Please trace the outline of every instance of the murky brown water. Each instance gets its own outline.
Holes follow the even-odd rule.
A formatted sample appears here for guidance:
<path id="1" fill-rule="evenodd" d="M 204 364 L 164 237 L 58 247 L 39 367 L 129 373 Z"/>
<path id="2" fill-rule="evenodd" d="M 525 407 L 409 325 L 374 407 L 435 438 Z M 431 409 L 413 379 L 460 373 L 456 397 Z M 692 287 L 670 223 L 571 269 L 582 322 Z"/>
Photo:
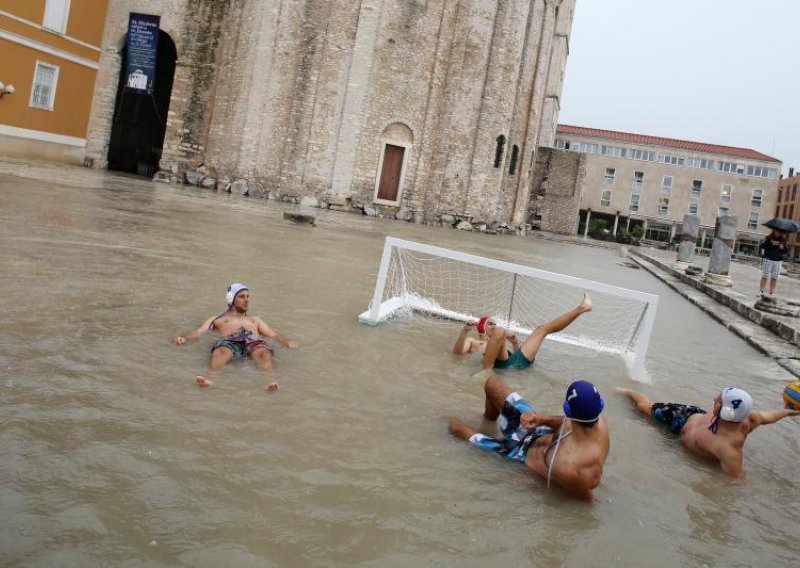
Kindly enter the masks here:
<path id="1" fill-rule="evenodd" d="M 384 236 L 388 234 L 660 294 L 661 300 L 648 366 L 653 385 L 643 387 L 652 397 L 706 405 L 723 385 L 736 384 L 751 391 L 759 409 L 778 408 L 784 372 L 643 271 L 621 267 L 612 251 L 530 239 L 482 236 L 321 211 L 317 228 L 285 225 L 279 204 L 64 168 L 61 183 L 0 176 L 0 406 L 0 566 L 486 566 L 793 565 L 800 554 L 800 492 L 795 483 L 800 443 L 800 423 L 787 421 L 757 430 L 748 441 L 745 484 L 728 481 L 716 466 L 687 455 L 676 440 L 638 418 L 610 388 L 624 383 L 622 362 L 606 356 L 573 357 L 574 348 L 548 341 L 531 371 L 504 376 L 545 411 L 556 411 L 569 380 L 588 377 L 604 392 L 613 446 L 595 505 L 575 503 L 516 466 L 449 437 L 442 416 L 453 413 L 479 424 L 482 399 L 477 360 L 455 360 L 449 353 L 457 330 L 401 320 L 374 328 L 355 322 L 371 297 Z M 192 376 L 205 367 L 211 336 L 178 349 L 169 340 L 224 308 L 224 292 L 230 281 L 245 281 L 252 289 L 251 311 L 301 344 L 297 351 L 278 350 L 279 395 L 265 394 L 259 373 L 247 362 L 230 366 L 211 390 L 196 389 Z"/>

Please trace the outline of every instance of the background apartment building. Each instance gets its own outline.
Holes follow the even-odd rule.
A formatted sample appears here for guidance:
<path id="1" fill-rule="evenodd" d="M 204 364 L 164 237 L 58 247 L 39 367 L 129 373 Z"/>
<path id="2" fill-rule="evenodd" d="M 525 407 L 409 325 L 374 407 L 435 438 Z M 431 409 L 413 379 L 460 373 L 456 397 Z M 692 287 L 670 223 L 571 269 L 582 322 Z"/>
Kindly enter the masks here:
<path id="1" fill-rule="evenodd" d="M 83 163 L 87 132 L 108 0 L 0 0 L 0 80 L 3 84 L 0 94 L 0 155 L 5 157 L 78 163 Z"/>
<path id="2" fill-rule="evenodd" d="M 580 221 L 585 229 L 593 219 L 605 219 L 608 230 L 616 234 L 623 229 L 630 230 L 637 226 L 644 228 L 646 240 L 671 241 L 680 231 L 684 215 L 690 213 L 700 217 L 702 247 L 710 247 L 717 215 L 735 215 L 739 218 L 736 251 L 755 255 L 759 241 L 769 231 L 761 224 L 771 218 L 775 209 L 777 185 L 781 161 L 750 149 L 558 124 L 555 147 L 586 154 L 585 180 L 580 209 Z"/>
<path id="3" fill-rule="evenodd" d="M 781 217 L 800 222 L 800 196 L 798 193 L 798 187 L 800 180 L 800 174 L 795 175 L 794 168 L 789 168 L 788 176 L 785 178 L 781 177 L 778 181 L 775 213 L 774 217 Z M 794 258 L 800 258 L 800 239 L 797 234 L 793 234 L 788 237 L 789 249 L 789 255 Z"/>

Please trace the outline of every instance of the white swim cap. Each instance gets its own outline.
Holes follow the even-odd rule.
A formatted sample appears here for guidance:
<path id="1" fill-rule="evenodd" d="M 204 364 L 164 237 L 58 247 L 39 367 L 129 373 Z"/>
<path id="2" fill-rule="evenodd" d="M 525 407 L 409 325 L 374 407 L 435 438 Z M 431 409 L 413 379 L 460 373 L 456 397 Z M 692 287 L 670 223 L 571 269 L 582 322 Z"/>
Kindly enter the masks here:
<path id="1" fill-rule="evenodd" d="M 721 394 L 721 405 L 719 417 L 724 421 L 740 423 L 744 421 L 752 410 L 753 403 L 750 395 L 745 391 L 741 389 L 732 387 L 724 388 Z"/>
<path id="2" fill-rule="evenodd" d="M 240 283 L 233 283 L 228 288 L 226 296 L 226 300 L 228 307 L 232 306 L 236 297 L 238 293 L 244 290 L 249 290 L 246 284 Z"/>

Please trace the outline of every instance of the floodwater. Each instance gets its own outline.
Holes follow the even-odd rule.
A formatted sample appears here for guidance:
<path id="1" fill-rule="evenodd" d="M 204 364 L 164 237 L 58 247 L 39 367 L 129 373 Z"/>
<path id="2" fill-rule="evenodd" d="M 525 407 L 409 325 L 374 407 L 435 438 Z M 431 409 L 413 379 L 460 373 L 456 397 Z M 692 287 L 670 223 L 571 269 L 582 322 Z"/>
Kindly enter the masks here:
<path id="1" fill-rule="evenodd" d="M 0 456 L 0 566 L 487 566 L 709 566 L 794 565 L 800 555 L 797 471 L 800 423 L 792 418 L 757 430 L 746 443 L 746 482 L 729 481 L 716 465 L 686 454 L 674 437 L 637 417 L 611 387 L 627 384 L 623 362 L 613 356 L 575 356 L 575 347 L 547 341 L 531 371 L 502 375 L 544 412 L 557 412 L 569 381 L 579 377 L 594 381 L 604 395 L 612 437 L 611 451 L 594 504 L 574 502 L 515 464 L 477 450 L 447 435 L 444 416 L 455 414 L 479 426 L 483 403 L 478 359 L 456 359 L 449 353 L 459 328 L 403 319 L 371 328 L 356 322 L 372 296 L 384 237 L 392 235 L 659 294 L 660 304 L 647 364 L 652 384 L 639 386 L 654 399 L 709 405 L 719 388 L 733 383 L 752 392 L 758 409 L 778 409 L 785 372 L 645 272 L 621 266 L 614 251 L 527 238 L 479 235 L 317 210 L 318 227 L 288 225 L 280 219 L 286 205 L 66 167 L 35 180 L 0 174 Z M 248 361 L 229 365 L 211 389 L 197 389 L 192 378 L 206 367 L 212 334 L 178 348 L 170 340 L 224 309 L 224 290 L 235 280 L 251 286 L 251 312 L 299 343 L 298 350 L 276 349 L 280 393 L 263 392 L 264 379 Z"/>

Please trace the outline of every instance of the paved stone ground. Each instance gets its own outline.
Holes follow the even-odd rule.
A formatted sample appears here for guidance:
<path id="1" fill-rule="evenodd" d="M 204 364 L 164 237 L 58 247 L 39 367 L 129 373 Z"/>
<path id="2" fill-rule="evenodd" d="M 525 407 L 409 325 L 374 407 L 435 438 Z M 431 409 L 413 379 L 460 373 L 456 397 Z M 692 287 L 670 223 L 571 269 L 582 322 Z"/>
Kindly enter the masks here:
<path id="1" fill-rule="evenodd" d="M 757 296 L 760 273 L 759 269 L 751 265 L 733 262 L 729 272 L 734 285 L 729 288 L 708 285 L 702 281 L 702 277 L 693 277 L 672 268 L 677 252 L 651 249 L 642 249 L 637 247 L 628 251 L 631 258 L 712 317 L 760 351 L 774 359 L 782 366 L 796 376 L 800 378 L 800 320 L 760 311 L 753 307 Z M 788 299 L 797 299 L 800 295 L 800 279 L 784 276 L 779 279 L 777 294 Z M 694 264 L 707 269 L 708 257 L 699 257 Z"/>

